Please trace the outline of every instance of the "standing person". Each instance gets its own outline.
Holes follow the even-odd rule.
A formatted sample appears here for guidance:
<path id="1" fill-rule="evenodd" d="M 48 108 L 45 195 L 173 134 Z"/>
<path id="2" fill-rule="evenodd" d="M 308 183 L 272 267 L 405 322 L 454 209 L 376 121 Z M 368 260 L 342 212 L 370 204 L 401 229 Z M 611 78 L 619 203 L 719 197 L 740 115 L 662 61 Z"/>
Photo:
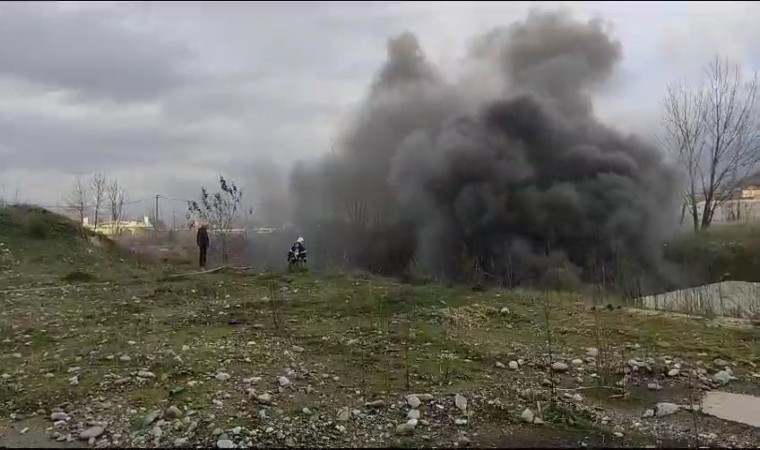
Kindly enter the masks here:
<path id="1" fill-rule="evenodd" d="M 209 238 L 207 230 L 207 225 L 203 222 L 198 229 L 196 237 L 197 244 L 199 248 L 200 252 L 199 259 L 199 264 L 201 268 L 206 269 L 206 263 L 207 251 L 209 244 Z"/>

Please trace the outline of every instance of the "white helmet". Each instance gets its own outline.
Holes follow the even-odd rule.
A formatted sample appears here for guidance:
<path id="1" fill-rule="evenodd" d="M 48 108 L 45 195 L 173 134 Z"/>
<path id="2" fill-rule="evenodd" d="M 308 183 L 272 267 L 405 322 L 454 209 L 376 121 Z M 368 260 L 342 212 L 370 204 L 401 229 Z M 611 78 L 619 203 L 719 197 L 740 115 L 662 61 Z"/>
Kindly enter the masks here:
<path id="1" fill-rule="evenodd" d="M 303 237 L 299 237 L 296 242 L 299 243 L 304 243 L 304 239 Z"/>

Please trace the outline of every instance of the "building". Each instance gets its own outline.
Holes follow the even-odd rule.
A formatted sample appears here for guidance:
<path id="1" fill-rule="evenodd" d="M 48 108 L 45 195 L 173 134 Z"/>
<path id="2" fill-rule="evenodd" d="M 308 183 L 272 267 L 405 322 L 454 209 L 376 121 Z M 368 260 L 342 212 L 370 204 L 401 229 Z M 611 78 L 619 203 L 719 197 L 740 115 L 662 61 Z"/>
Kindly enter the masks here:
<path id="1" fill-rule="evenodd" d="M 145 232 L 152 231 L 154 228 L 147 216 L 144 216 L 143 222 L 135 221 L 104 221 L 97 224 L 97 228 L 89 223 L 89 219 L 85 216 L 83 223 L 84 227 L 92 230 L 107 236 L 114 236 L 127 233 L 132 235 Z"/>

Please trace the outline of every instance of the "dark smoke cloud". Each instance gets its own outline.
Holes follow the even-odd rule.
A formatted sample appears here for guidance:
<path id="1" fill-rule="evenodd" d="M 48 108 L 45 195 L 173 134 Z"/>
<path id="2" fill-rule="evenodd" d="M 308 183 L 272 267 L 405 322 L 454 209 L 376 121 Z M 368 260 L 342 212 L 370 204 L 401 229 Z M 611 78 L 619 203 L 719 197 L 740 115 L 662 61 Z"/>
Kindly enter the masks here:
<path id="1" fill-rule="evenodd" d="M 465 65 L 479 68 L 477 73 L 451 85 L 426 59 L 414 35 L 409 32 L 389 41 L 387 60 L 348 132 L 334 153 L 313 165 L 301 164 L 291 173 L 291 188 L 298 204 L 294 221 L 311 244 L 317 261 L 330 259 L 388 272 L 402 270 L 414 260 L 425 272 L 459 280 L 482 272 L 503 281 L 517 282 L 544 277 L 549 269 L 563 267 L 572 273 L 593 279 L 602 265 L 611 277 L 623 259 L 642 267 L 658 265 L 662 240 L 668 236 L 673 210 L 673 173 L 656 150 L 634 136 L 625 136 L 598 122 L 592 110 L 593 91 L 608 80 L 623 55 L 620 43 L 612 39 L 601 21 L 577 22 L 561 13 L 533 13 L 523 22 L 494 30 L 474 40 Z M 497 86 L 488 98 L 484 99 L 484 86 Z"/>

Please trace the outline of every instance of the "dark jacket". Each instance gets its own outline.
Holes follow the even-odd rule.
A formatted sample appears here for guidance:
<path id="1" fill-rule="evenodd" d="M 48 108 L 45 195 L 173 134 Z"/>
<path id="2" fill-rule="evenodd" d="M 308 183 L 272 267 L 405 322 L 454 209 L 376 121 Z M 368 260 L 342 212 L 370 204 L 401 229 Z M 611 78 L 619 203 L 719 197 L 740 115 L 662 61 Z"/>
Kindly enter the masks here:
<path id="1" fill-rule="evenodd" d="M 305 258 L 306 256 L 306 251 L 305 246 L 301 243 L 299 242 L 295 242 L 291 248 L 291 252 L 295 254 L 295 255 L 299 255 Z"/>
<path id="2" fill-rule="evenodd" d="M 197 245 L 200 247 L 208 247 L 209 245 L 209 238 L 206 227 L 200 227 L 198 230 L 196 237 Z"/>

